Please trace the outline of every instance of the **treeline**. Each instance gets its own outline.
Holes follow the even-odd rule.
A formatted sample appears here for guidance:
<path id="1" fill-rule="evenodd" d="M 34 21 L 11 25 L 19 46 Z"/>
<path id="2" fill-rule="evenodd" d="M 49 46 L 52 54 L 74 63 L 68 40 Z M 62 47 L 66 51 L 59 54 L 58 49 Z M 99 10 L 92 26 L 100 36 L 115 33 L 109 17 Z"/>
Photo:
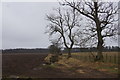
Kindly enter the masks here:
<path id="1" fill-rule="evenodd" d="M 2 50 L 2 53 L 48 53 L 50 51 L 47 49 L 42 48 L 30 49 L 26 49 L 20 48 L 22 49 L 8 49 Z"/>
<path id="2" fill-rule="evenodd" d="M 91 47 L 87 48 L 73 48 L 71 52 L 97 52 L 97 48 L 95 47 Z M 103 52 L 116 52 L 120 51 L 120 47 L 116 46 L 107 46 L 103 48 Z M 65 53 L 67 50 L 64 50 Z"/>
<path id="3" fill-rule="evenodd" d="M 18 49 L 8 49 L 2 50 L 2 53 L 49 53 L 49 49 L 47 48 L 41 48 L 29 49 L 25 49 L 22 48 Z M 92 47 L 90 48 L 73 48 L 71 52 L 96 52 L 97 50 L 97 48 L 96 47 Z M 111 46 L 113 47 L 107 46 L 103 48 L 103 52 L 109 52 L 114 51 L 112 52 L 116 51 L 120 51 L 120 47 L 116 46 Z M 66 47 L 63 51 L 62 49 L 62 53 L 66 53 L 67 51 Z"/>

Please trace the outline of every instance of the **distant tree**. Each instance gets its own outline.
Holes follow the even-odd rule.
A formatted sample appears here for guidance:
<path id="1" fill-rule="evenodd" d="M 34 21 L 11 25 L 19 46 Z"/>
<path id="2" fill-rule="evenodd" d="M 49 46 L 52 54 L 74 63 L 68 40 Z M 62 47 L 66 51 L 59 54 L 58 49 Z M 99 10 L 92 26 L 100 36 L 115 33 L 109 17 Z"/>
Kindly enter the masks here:
<path id="1" fill-rule="evenodd" d="M 71 49 L 72 49 L 74 44 L 75 44 L 77 36 L 76 36 L 78 33 L 80 29 L 80 24 L 79 24 L 81 19 L 80 18 L 79 14 L 73 9 L 69 8 L 65 9 L 64 7 L 64 9 L 58 8 L 54 14 L 47 15 L 47 20 L 50 22 L 48 26 L 47 27 L 48 29 L 47 34 L 48 32 L 50 36 L 54 36 L 56 33 L 57 39 L 57 41 L 60 42 L 67 48 L 68 52 L 68 58 L 72 57 L 71 56 Z"/>
<path id="2" fill-rule="evenodd" d="M 86 18 L 87 22 L 90 22 L 85 24 L 89 25 L 88 26 L 87 25 L 83 31 L 85 35 L 86 33 L 85 39 L 84 37 L 83 43 L 88 43 L 86 42 L 90 43 L 97 44 L 98 53 L 97 54 L 96 60 L 103 60 L 102 50 L 104 45 L 104 41 L 106 37 L 107 38 L 112 37 L 116 35 L 118 31 L 117 30 L 118 26 L 116 24 L 118 20 L 118 15 L 117 17 L 118 10 L 118 6 L 117 6 L 118 4 L 111 2 L 103 2 L 96 0 L 89 0 L 89 2 L 87 2 L 84 0 L 77 0 L 79 1 L 75 2 L 76 1 L 70 2 L 66 0 L 64 0 L 64 1 L 63 5 L 67 5 L 73 8 L 74 9 Z"/>
<path id="3" fill-rule="evenodd" d="M 49 51 L 52 55 L 53 54 L 59 55 L 61 52 L 60 48 L 57 46 L 53 44 L 49 46 Z"/>

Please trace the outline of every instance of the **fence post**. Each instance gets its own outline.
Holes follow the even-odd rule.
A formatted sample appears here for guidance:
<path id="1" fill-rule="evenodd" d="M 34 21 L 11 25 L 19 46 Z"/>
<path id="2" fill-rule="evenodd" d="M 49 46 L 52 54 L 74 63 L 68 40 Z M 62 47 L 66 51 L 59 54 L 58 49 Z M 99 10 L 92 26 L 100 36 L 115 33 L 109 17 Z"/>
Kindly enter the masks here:
<path id="1" fill-rule="evenodd" d="M 84 61 L 84 56 L 82 54 L 82 61 Z"/>
<path id="2" fill-rule="evenodd" d="M 86 63 L 86 56 L 83 57 L 85 57 L 84 60 Z"/>
<path id="3" fill-rule="evenodd" d="M 110 57 L 110 61 L 108 62 L 111 62 L 111 54 Z"/>
<path id="4" fill-rule="evenodd" d="M 116 63 L 116 55 L 114 55 L 114 63 Z"/>
<path id="5" fill-rule="evenodd" d="M 80 61 L 82 57 L 80 54 L 79 57 Z"/>
<path id="6" fill-rule="evenodd" d="M 85 61 L 87 61 L 87 56 L 85 54 Z"/>
<path id="7" fill-rule="evenodd" d="M 82 60 L 82 56 L 80 54 L 80 60 Z"/>
<path id="8" fill-rule="evenodd" d="M 107 62 L 107 54 L 106 52 L 106 57 L 105 62 Z"/>
<path id="9" fill-rule="evenodd" d="M 91 59 L 89 54 L 89 60 L 91 63 Z"/>
<path id="10" fill-rule="evenodd" d="M 81 57 L 82 62 L 84 58 L 82 54 Z"/>

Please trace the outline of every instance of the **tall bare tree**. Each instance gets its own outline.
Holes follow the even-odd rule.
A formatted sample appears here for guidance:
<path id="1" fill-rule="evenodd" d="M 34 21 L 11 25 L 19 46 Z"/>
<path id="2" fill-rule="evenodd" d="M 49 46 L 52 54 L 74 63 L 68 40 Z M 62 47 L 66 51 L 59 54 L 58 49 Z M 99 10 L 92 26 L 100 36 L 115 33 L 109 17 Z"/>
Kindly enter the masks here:
<path id="1" fill-rule="evenodd" d="M 118 5 L 117 3 L 109 2 L 99 2 L 98 0 L 94 1 L 96 0 L 92 0 L 88 2 L 87 2 L 83 0 L 78 0 L 77 2 L 73 1 L 74 2 L 69 2 L 66 0 L 65 0 L 63 4 L 63 5 L 67 5 L 71 7 L 87 18 L 89 22 L 92 22 L 88 25 L 90 26 L 87 26 L 84 30 L 86 31 L 83 33 L 87 34 L 87 36 L 84 41 L 85 42 L 86 40 L 86 42 L 94 38 L 95 39 L 96 37 L 97 41 L 97 45 L 98 53 L 96 58 L 97 60 L 101 60 L 103 59 L 102 50 L 105 38 L 110 37 L 112 37 L 116 35 L 117 33 L 117 26 L 116 24 L 118 20 L 118 15 L 117 17 L 118 9 Z"/>
<path id="2" fill-rule="evenodd" d="M 57 39 L 55 39 L 59 42 L 61 41 L 67 49 L 68 51 L 68 58 L 72 57 L 71 56 L 71 49 L 72 49 L 74 44 L 75 44 L 76 35 L 79 31 L 80 27 L 79 29 L 80 26 L 79 23 L 81 19 L 80 18 L 79 14 L 73 9 L 69 7 L 70 8 L 58 8 L 54 14 L 47 15 L 47 20 L 49 21 L 49 25 L 47 26 L 49 35 L 51 36 L 55 36 L 56 37 L 57 35 Z"/>

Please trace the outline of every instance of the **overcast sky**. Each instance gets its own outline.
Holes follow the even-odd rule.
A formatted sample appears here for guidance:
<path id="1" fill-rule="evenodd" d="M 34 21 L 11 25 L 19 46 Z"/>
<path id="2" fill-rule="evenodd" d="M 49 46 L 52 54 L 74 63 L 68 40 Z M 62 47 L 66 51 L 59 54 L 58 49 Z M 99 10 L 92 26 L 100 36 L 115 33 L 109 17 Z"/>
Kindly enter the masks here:
<path id="1" fill-rule="evenodd" d="M 44 15 L 51 13 L 52 13 L 53 9 L 59 6 L 59 4 L 54 2 L 4 2 L 2 5 L 2 47 L 3 49 L 14 48 L 45 48 L 49 46 L 50 44 L 49 39 L 47 34 L 44 34 L 45 30 L 45 28 L 48 23 L 45 19 L 47 17 Z M 111 43 L 111 40 L 107 40 L 106 43 L 108 45 L 118 45 L 118 43 L 113 41 Z"/>

